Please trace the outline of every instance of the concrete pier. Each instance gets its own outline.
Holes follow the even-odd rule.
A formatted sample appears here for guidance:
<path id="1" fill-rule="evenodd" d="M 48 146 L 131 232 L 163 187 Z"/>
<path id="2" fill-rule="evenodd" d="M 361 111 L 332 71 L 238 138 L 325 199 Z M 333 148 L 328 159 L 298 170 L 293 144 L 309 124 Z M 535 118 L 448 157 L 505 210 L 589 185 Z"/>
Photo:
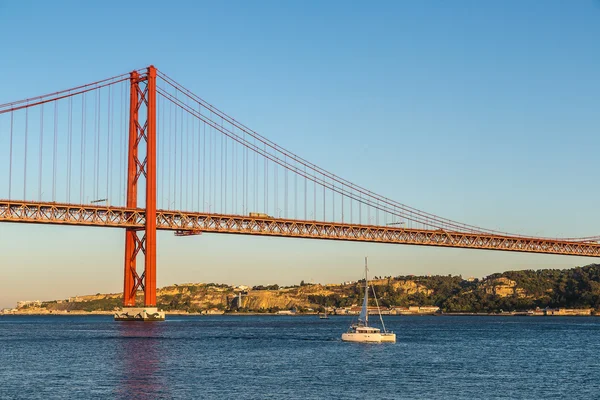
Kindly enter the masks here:
<path id="1" fill-rule="evenodd" d="M 123 308 L 122 310 L 115 313 L 114 316 L 115 321 L 140 321 L 144 322 L 149 321 L 165 321 L 165 311 L 160 311 L 155 307 L 145 307 L 141 308 L 129 307 L 127 308 Z"/>

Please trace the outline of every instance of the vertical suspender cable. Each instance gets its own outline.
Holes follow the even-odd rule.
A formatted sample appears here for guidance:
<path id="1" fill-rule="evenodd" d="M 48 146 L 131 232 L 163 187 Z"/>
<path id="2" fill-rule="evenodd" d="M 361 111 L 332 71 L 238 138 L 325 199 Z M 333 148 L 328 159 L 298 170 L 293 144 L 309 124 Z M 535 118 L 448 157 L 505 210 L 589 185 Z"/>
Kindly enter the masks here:
<path id="1" fill-rule="evenodd" d="M 201 208 L 200 207 L 201 193 L 200 176 L 201 162 L 203 162 L 204 158 L 202 154 L 203 146 L 201 143 L 203 142 L 204 136 L 202 133 L 202 127 L 203 123 L 200 119 L 198 122 L 198 137 L 197 150 L 198 154 L 197 167 L 197 180 L 198 178 L 197 187 L 197 199 L 196 212 L 200 212 Z M 204 176 L 202 179 L 202 185 L 204 185 Z"/>
<path id="2" fill-rule="evenodd" d="M 68 116 L 69 120 L 68 125 L 68 138 L 67 151 L 68 155 L 67 166 L 67 203 L 70 203 L 71 181 L 72 154 L 72 118 L 73 114 L 72 109 L 73 104 L 72 97 L 69 97 L 69 109 Z"/>
<path id="3" fill-rule="evenodd" d="M 212 127 L 210 127 L 210 140 L 211 144 L 210 149 L 211 165 L 211 169 L 210 180 L 212 187 L 209 188 L 209 202 L 208 207 L 209 211 L 212 204 L 212 211 L 215 212 L 217 207 L 217 168 L 218 164 L 217 159 L 217 137 L 215 129 Z"/>
<path id="4" fill-rule="evenodd" d="M 332 179 L 332 185 L 333 189 L 331 190 L 332 192 L 332 222 L 335 222 L 335 183 Z"/>
<path id="5" fill-rule="evenodd" d="M 52 195 L 52 201 L 56 201 L 56 185 L 57 163 L 57 139 L 58 117 L 58 111 L 57 106 L 58 102 L 56 100 L 54 103 L 54 131 L 53 154 L 53 172 Z"/>
<path id="6" fill-rule="evenodd" d="M 123 163 L 123 153 L 126 146 L 124 145 L 122 137 L 125 136 L 126 131 L 124 128 L 125 126 L 124 121 L 125 109 L 124 90 L 124 86 L 122 82 L 120 85 L 120 101 L 119 105 L 120 115 L 120 125 L 121 139 L 118 146 L 119 150 L 119 167 L 118 171 L 119 179 L 119 189 L 118 193 L 120 201 L 121 197 L 124 193 L 120 191 L 123 190 L 123 176 L 125 175 L 125 171 Z M 126 205 L 123 203 L 119 202 L 120 205 Z"/>
<path id="7" fill-rule="evenodd" d="M 211 125 L 209 128 L 209 172 L 209 189 L 208 204 L 204 206 L 208 207 L 208 211 L 210 214 L 210 206 L 216 207 L 216 143 L 216 139 L 214 136 L 214 129 Z"/>
<path id="8" fill-rule="evenodd" d="M 38 174 L 38 201 L 41 201 L 42 195 L 42 177 L 43 167 L 42 169 L 43 161 L 43 145 L 44 111 L 44 106 L 42 103 L 40 113 L 40 135 L 39 152 L 38 169 L 39 167 Z"/>
<path id="9" fill-rule="evenodd" d="M 225 142 L 224 136 L 222 133 L 220 134 L 221 140 L 221 150 L 220 159 L 221 165 L 220 174 L 221 178 L 220 185 L 220 208 L 219 213 L 223 214 L 225 211 L 224 198 L 225 200 L 224 189 L 225 189 L 224 184 L 225 179 L 224 176 L 225 166 L 224 168 L 225 152 L 224 144 Z M 222 129 L 223 119 L 221 119 L 221 132 Z"/>
<path id="10" fill-rule="evenodd" d="M 202 133 L 203 141 L 202 150 L 203 154 L 202 159 L 202 169 L 203 173 L 202 182 L 202 207 L 205 207 L 204 203 L 206 198 L 206 124 L 202 122 L 202 127 L 203 135 Z M 200 210 L 200 206 L 199 205 L 198 211 Z"/>
<path id="11" fill-rule="evenodd" d="M 98 94 L 99 90 L 97 89 L 95 93 L 94 100 L 94 109 L 93 132 L 93 138 L 92 136 L 93 144 L 93 175 L 91 193 L 92 197 L 91 201 L 97 199 L 96 194 L 96 183 L 97 145 L 97 132 L 98 126 L 97 122 L 98 114 Z"/>
<path id="12" fill-rule="evenodd" d="M 99 172 L 100 166 L 100 146 L 101 124 L 101 91 L 99 88 L 97 96 L 97 103 L 96 126 L 97 124 L 96 131 L 96 164 L 95 168 L 96 173 L 95 182 L 95 199 L 98 199 L 99 195 L 100 171 Z"/>
<path id="13" fill-rule="evenodd" d="M 180 128 L 181 134 L 179 138 L 180 140 L 180 154 L 179 161 L 180 165 L 179 198 L 179 210 L 183 209 L 184 204 L 183 193 L 183 161 L 184 157 L 183 150 L 183 138 L 185 133 L 183 123 L 183 109 L 181 109 L 181 119 Z"/>
<path id="14" fill-rule="evenodd" d="M 212 204 L 213 208 L 213 212 L 217 212 L 217 197 L 218 193 L 217 186 L 217 181 L 219 166 L 219 162 L 217 158 L 217 153 L 218 147 L 217 140 L 218 142 L 217 131 L 214 127 L 211 130 L 211 134 L 213 137 L 213 174 L 212 178 L 213 184 L 213 200 Z M 210 203 L 209 206 L 210 208 Z"/>
<path id="15" fill-rule="evenodd" d="M 188 136 L 191 136 L 192 145 L 189 148 L 188 152 L 191 151 L 191 156 L 192 161 L 191 166 L 191 203 L 192 203 L 191 207 L 193 208 L 193 198 L 195 191 L 195 174 L 194 167 L 195 163 L 193 162 L 194 157 L 195 145 L 195 130 L 194 128 L 195 124 L 192 119 L 192 129 L 193 130 L 189 131 L 189 126 L 190 116 L 191 115 L 187 114 L 187 122 Z M 189 175 L 189 159 L 190 157 L 186 157 L 186 167 Z M 186 209 L 190 210 L 192 209 L 188 207 L 186 202 Z M 189 138 L 187 142 L 189 144 Z M 187 196 L 186 197 L 186 201 L 187 203 Z"/>
<path id="16" fill-rule="evenodd" d="M 246 201 L 247 195 L 247 149 L 244 145 L 241 149 L 242 157 L 242 182 L 240 215 L 243 215 L 245 212 L 245 207 L 247 207 Z M 245 140 L 246 138 L 245 132 L 242 133 Z"/>
<path id="17" fill-rule="evenodd" d="M 111 148 L 112 142 L 111 138 L 112 134 L 112 95 L 111 86 L 108 86 L 107 116 L 107 167 L 106 174 L 107 172 L 106 190 L 107 206 L 112 199 L 111 192 L 111 188 L 112 162 L 112 152 Z"/>
<path id="18" fill-rule="evenodd" d="M 304 220 L 307 220 L 307 186 L 306 169 L 306 165 L 304 165 Z"/>
<path id="19" fill-rule="evenodd" d="M 203 199 L 204 203 L 203 205 L 205 212 L 209 212 L 208 206 L 212 199 L 211 194 L 213 193 L 212 184 L 212 179 L 213 169 L 212 167 L 214 154 L 212 150 L 212 127 L 209 127 L 208 148 L 208 168 L 204 169 L 208 171 L 208 196 L 206 194 L 206 190 L 204 190 Z M 205 138 L 206 141 L 206 123 L 204 126 Z M 208 197 L 208 202 L 204 198 Z M 205 155 L 206 153 L 206 147 L 205 149 Z M 206 161 L 206 155 L 205 158 Z"/>
<path id="20" fill-rule="evenodd" d="M 164 172 L 164 159 L 161 159 L 162 154 L 164 154 L 161 150 L 163 143 L 163 138 L 162 134 L 164 125 L 164 115 L 161 114 L 162 108 L 161 103 L 162 97 L 159 95 L 157 95 L 156 100 L 156 106 L 157 110 L 156 115 L 157 120 L 156 125 L 157 127 L 156 132 L 157 154 L 157 208 L 164 208 L 164 201 L 161 190 L 165 186 L 162 184 L 164 176 L 163 174 Z"/>
<path id="21" fill-rule="evenodd" d="M 288 171 L 287 166 L 286 156 L 284 153 L 284 164 L 286 164 L 284 168 L 284 210 L 285 218 L 289 218 L 289 207 L 290 209 L 289 202 L 288 179 Z"/>
<path id="22" fill-rule="evenodd" d="M 274 209 L 275 213 L 274 216 L 276 217 L 280 217 L 280 214 L 278 200 L 278 165 L 277 163 L 273 163 L 274 171 L 274 184 L 273 188 L 274 200 Z"/>
<path id="23" fill-rule="evenodd" d="M 323 221 L 327 220 L 325 216 L 326 212 L 325 208 L 326 200 L 325 185 L 323 185 Z"/>
<path id="24" fill-rule="evenodd" d="M 165 198 L 164 200 L 165 190 L 165 171 L 166 167 L 165 164 L 165 137 L 166 139 L 165 132 L 165 98 L 161 96 L 158 98 L 163 101 L 160 106 L 161 112 L 161 130 L 158 136 L 161 138 L 161 146 L 158 148 L 161 153 L 161 198 L 162 208 L 166 209 L 167 208 L 164 204 Z"/>
<path id="25" fill-rule="evenodd" d="M 284 186 L 283 191 L 283 212 L 286 219 L 288 216 L 287 211 L 288 207 L 287 203 L 288 199 L 287 192 L 287 168 L 284 168 L 283 175 L 283 182 Z M 283 163 L 287 163 L 285 154 L 283 155 L 284 159 Z"/>
<path id="26" fill-rule="evenodd" d="M 181 114 L 180 129 L 181 133 L 180 138 L 180 160 L 179 158 L 180 164 L 180 194 L 179 198 L 180 204 L 179 208 L 180 210 L 184 208 L 183 183 L 184 161 L 184 150 L 183 152 L 184 134 L 187 139 L 187 132 L 185 132 L 183 120 L 183 115 L 184 111 L 181 108 Z"/>
<path id="27" fill-rule="evenodd" d="M 226 215 L 227 211 L 227 190 L 228 170 L 227 166 L 228 154 L 228 139 L 225 135 L 221 134 L 223 138 L 224 142 L 224 147 L 225 151 L 223 164 L 224 168 L 224 173 L 223 196 L 223 211 Z M 223 119 L 221 123 L 221 128 L 223 128 Z"/>
<path id="28" fill-rule="evenodd" d="M 359 222 L 358 220 L 359 225 L 362 225 L 362 195 L 360 191 L 359 192 L 359 200 L 358 204 L 359 208 Z"/>
<path id="29" fill-rule="evenodd" d="M 265 205 L 265 213 L 268 214 L 268 164 L 267 159 L 268 158 L 264 157 L 264 167 L 265 171 L 264 186 L 265 199 L 264 197 Z M 266 151 L 266 145 L 265 143 L 264 147 L 265 153 Z"/>
<path id="30" fill-rule="evenodd" d="M 161 127 L 164 122 L 164 116 L 160 114 L 162 109 L 161 104 L 162 97 L 158 94 L 156 98 L 157 107 L 157 111 L 156 115 L 157 119 L 156 125 L 157 127 L 156 132 L 157 148 L 157 152 L 160 152 L 161 147 L 163 143 L 162 133 L 163 129 Z M 164 169 L 163 160 L 162 161 L 159 154 L 157 154 L 157 208 L 164 208 L 164 201 L 162 195 L 163 194 L 159 195 L 159 191 L 164 187 L 162 183 Z"/>
<path id="31" fill-rule="evenodd" d="M 15 112 L 11 111 L 10 116 L 10 145 L 9 143 L 10 148 L 9 153 L 9 177 L 8 194 L 8 198 L 11 199 L 12 183 L 12 166 L 13 144 L 13 133 L 14 117 L 14 113 Z"/>
<path id="32" fill-rule="evenodd" d="M 189 122 L 189 113 L 185 112 L 185 121 L 186 125 L 185 132 L 185 147 L 186 145 L 185 152 L 185 180 L 184 178 L 185 186 L 185 210 L 189 210 L 188 206 L 188 202 L 190 182 L 189 161 L 189 156 L 190 148 L 189 141 L 190 137 Z M 184 114 L 184 112 L 182 109 L 182 118 Z M 182 129 L 183 127 L 183 119 L 182 121 Z"/>
<path id="33" fill-rule="evenodd" d="M 232 210 L 231 214 L 236 214 L 237 204 L 237 165 L 236 148 L 235 143 L 236 142 L 232 141 L 232 158 L 231 156 L 232 162 Z"/>
<path id="34" fill-rule="evenodd" d="M 255 150 L 254 153 L 254 164 L 253 162 L 254 168 L 254 205 L 253 209 L 257 210 L 259 209 L 258 202 L 259 197 L 258 188 L 258 154 Z M 254 145 L 256 148 L 256 138 L 254 138 Z"/>
<path id="35" fill-rule="evenodd" d="M 317 217 L 317 209 L 316 203 L 317 189 L 316 176 L 316 172 L 313 170 L 313 215 L 314 220 L 316 221 Z"/>
<path id="36" fill-rule="evenodd" d="M 176 201 L 177 173 L 177 138 L 178 134 L 177 125 L 177 109 L 175 106 L 174 113 L 174 139 L 173 143 L 174 147 L 174 156 L 173 165 L 174 169 L 173 176 L 173 203 L 177 202 Z M 177 98 L 177 91 L 175 95 Z M 178 204 L 174 204 L 175 207 Z"/>
<path id="37" fill-rule="evenodd" d="M 166 208 L 170 210 L 171 204 L 170 200 L 171 192 L 171 156 L 173 151 L 172 146 L 171 140 L 172 134 L 172 117 L 173 103 L 169 101 L 169 124 L 168 122 L 169 130 L 169 137 L 167 142 L 168 144 L 168 179 L 167 177 L 168 185 L 168 190 L 167 201 L 168 203 Z"/>
<path id="38" fill-rule="evenodd" d="M 342 194 L 340 197 L 341 199 L 341 222 L 344 223 L 344 195 Z M 342 188 L 341 190 L 344 194 L 344 186 L 342 182 Z"/>
<path id="39" fill-rule="evenodd" d="M 81 129 L 80 152 L 81 156 L 80 161 L 80 204 L 83 204 L 83 198 L 85 190 L 85 154 L 86 150 L 85 141 L 85 114 L 86 116 L 85 109 L 85 92 L 82 96 L 82 110 Z"/>
<path id="40" fill-rule="evenodd" d="M 27 177 L 27 152 L 28 148 L 27 144 L 28 140 L 28 112 L 29 108 L 28 106 L 25 110 L 25 125 L 24 146 L 24 177 L 23 196 L 23 200 L 27 199 L 26 195 Z"/>
<path id="41" fill-rule="evenodd" d="M 127 204 L 126 203 L 127 185 L 128 185 L 127 180 L 128 160 L 127 162 L 128 152 L 129 121 L 129 104 L 128 99 L 130 99 L 130 83 L 126 81 L 121 84 L 124 86 L 124 95 L 121 108 L 122 107 L 124 115 L 123 122 L 123 133 L 122 137 L 123 143 L 122 142 L 123 155 L 123 168 L 121 169 L 121 173 L 124 179 L 122 188 L 123 192 L 123 205 Z"/>
<path id="42" fill-rule="evenodd" d="M 177 108 L 178 107 L 174 106 L 173 115 L 173 126 L 174 130 L 173 141 L 173 196 L 171 200 L 172 205 L 176 210 L 177 176 L 177 143 L 178 133 Z"/>
<path id="43" fill-rule="evenodd" d="M 245 150 L 245 189 L 244 191 L 245 195 L 245 199 L 244 203 L 245 205 L 244 210 L 242 210 L 243 214 L 246 214 L 249 207 L 249 156 L 248 147 L 245 147 L 244 152 Z"/>

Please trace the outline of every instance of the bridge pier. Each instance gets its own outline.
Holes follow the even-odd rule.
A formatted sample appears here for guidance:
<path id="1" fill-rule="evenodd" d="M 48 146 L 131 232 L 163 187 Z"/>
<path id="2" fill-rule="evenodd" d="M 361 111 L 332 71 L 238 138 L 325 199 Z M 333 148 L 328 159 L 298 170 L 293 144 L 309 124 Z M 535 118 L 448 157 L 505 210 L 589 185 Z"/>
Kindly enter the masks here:
<path id="1" fill-rule="evenodd" d="M 117 321 L 138 321 L 142 322 L 155 321 L 165 321 L 165 311 L 160 311 L 155 307 L 125 307 L 120 311 L 115 313 L 113 318 Z"/>
<path id="2" fill-rule="evenodd" d="M 164 320 L 165 315 L 156 308 L 156 70 L 154 66 L 150 66 L 145 74 L 139 74 L 136 70 L 130 73 L 130 107 L 127 182 L 127 208 L 138 208 L 138 185 L 140 178 L 145 177 L 145 225 L 141 228 L 127 228 L 125 234 L 123 311 L 115 314 L 115 320 L 133 320 L 137 321 L 158 320 Z M 138 290 L 144 290 L 144 308 L 136 308 L 136 295 Z M 137 259 L 141 255 L 144 259 L 144 272 L 140 275 L 137 270 Z M 146 148 L 143 160 L 140 148 Z M 140 146 L 142 140 L 146 142 L 144 146 Z"/>

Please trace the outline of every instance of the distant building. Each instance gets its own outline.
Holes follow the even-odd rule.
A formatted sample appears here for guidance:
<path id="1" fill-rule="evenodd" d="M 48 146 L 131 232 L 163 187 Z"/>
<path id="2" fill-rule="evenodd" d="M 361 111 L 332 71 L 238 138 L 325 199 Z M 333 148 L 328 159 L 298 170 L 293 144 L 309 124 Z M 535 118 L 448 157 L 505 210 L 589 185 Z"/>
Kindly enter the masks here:
<path id="1" fill-rule="evenodd" d="M 205 314 L 212 315 L 219 315 L 224 314 L 224 311 L 216 308 L 212 308 L 205 311 Z"/>
<path id="2" fill-rule="evenodd" d="M 592 315 L 593 308 L 577 309 L 571 309 L 561 308 L 553 309 L 547 308 L 543 310 L 545 315 L 550 316 L 588 316 Z"/>
<path id="3" fill-rule="evenodd" d="M 37 300 L 33 301 L 18 301 L 17 304 L 17 309 L 28 307 L 37 307 L 41 306 L 41 301 Z"/>
<path id="4" fill-rule="evenodd" d="M 421 306 L 423 307 L 419 307 L 418 313 L 423 314 L 431 314 L 439 312 L 439 307 L 435 306 Z"/>
<path id="5" fill-rule="evenodd" d="M 276 314 L 281 315 L 294 315 L 295 313 L 295 311 L 291 310 L 280 310 L 279 312 L 278 310 Z"/>
<path id="6" fill-rule="evenodd" d="M 408 307 L 395 307 L 391 310 L 390 314 L 401 315 L 423 315 L 434 314 L 439 312 L 439 307 L 435 306 L 412 306 Z"/>

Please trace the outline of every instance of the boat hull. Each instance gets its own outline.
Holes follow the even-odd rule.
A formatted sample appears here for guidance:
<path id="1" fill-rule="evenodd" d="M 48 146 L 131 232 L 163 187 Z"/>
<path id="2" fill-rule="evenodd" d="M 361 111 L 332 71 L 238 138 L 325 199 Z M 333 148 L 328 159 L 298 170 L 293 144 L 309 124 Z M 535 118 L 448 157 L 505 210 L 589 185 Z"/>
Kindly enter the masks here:
<path id="1" fill-rule="evenodd" d="M 381 342 L 385 342 L 394 343 L 396 342 L 396 334 L 394 333 L 382 333 L 381 336 Z"/>
<path id="2" fill-rule="evenodd" d="M 381 337 L 383 336 L 379 333 L 353 333 L 349 332 L 345 333 L 341 336 L 342 341 L 352 342 L 373 343 L 381 343 L 382 341 Z"/>

